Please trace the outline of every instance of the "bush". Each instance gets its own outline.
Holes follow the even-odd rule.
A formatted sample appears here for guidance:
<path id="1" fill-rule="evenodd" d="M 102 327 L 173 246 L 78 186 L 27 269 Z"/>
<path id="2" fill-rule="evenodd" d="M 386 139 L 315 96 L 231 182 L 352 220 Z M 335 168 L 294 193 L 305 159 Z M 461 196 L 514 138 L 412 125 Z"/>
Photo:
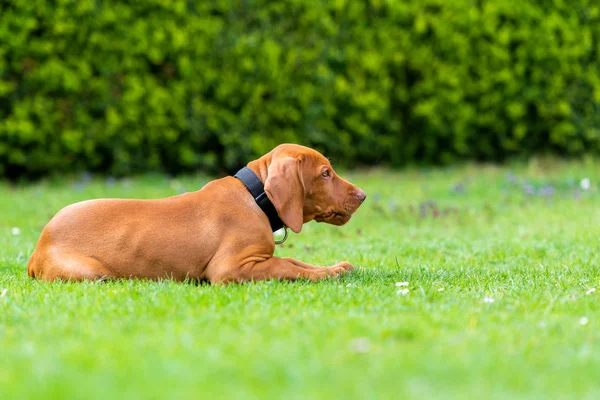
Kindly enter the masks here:
<path id="1" fill-rule="evenodd" d="M 545 152 L 572 155 L 600 151 L 600 7 L 595 0 L 563 0 L 511 1 L 501 0 L 323 1 L 307 0 L 273 1 L 261 0 L 225 1 L 147 0 L 139 3 L 114 0 L 0 0 L 0 176 L 12 178 L 84 170 L 120 175 L 156 169 L 174 173 L 196 170 L 231 171 L 282 142 L 300 142 L 325 152 L 342 165 L 385 163 L 395 166 L 411 163 L 445 163 L 459 159 L 496 160 Z"/>

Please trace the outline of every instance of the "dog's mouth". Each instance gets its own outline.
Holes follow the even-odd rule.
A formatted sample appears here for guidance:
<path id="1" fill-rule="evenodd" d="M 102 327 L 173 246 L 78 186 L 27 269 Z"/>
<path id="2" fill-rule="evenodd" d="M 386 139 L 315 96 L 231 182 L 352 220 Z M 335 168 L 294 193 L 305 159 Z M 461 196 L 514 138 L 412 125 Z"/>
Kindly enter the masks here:
<path id="1" fill-rule="evenodd" d="M 343 225 L 349 221 L 351 217 L 351 213 L 336 211 L 329 211 L 329 212 L 316 216 L 315 219 L 318 222 L 324 222 L 335 225 L 339 226 Z"/>

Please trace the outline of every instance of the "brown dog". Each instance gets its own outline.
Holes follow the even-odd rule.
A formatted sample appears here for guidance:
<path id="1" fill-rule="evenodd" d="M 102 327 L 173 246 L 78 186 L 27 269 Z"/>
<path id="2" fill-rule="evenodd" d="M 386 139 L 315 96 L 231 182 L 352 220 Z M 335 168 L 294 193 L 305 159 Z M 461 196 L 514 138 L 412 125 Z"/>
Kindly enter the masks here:
<path id="1" fill-rule="evenodd" d="M 330 267 L 318 267 L 289 258 L 273 257 L 275 246 L 272 231 L 272 223 L 250 191 L 240 179 L 227 177 L 207 183 L 201 190 L 158 200 L 102 199 L 81 202 L 63 208 L 45 227 L 28 265 L 29 276 L 47 280 L 61 279 L 68 280 L 97 279 L 101 278 L 194 279 L 216 282 L 239 282 L 274 278 L 285 279 L 307 278 L 314 280 L 343 273 L 354 268 L 347 262 L 340 262 Z M 270 201 L 282 223 L 297 233 L 301 231 L 303 223 L 313 220 L 339 225 L 345 224 L 367 196 L 364 192 L 335 174 L 328 160 L 315 150 L 298 145 L 284 144 L 257 160 L 251 162 L 247 165 L 260 188 L 264 182 L 263 200 Z"/>

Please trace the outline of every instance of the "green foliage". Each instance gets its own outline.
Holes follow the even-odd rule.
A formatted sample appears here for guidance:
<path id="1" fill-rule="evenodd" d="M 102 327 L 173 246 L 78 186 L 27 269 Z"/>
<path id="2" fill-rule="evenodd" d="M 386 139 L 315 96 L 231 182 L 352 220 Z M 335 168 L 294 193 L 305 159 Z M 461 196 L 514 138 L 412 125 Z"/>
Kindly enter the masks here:
<path id="1" fill-rule="evenodd" d="M 461 158 L 500 160 L 509 156 L 548 152 L 571 155 L 600 151 L 600 6 L 595 0 L 479 1 L 468 0 L 270 1 L 163 1 L 123 2 L 116 0 L 14 0 L 0 2 L 0 176 L 14 177 L 84 169 L 117 175 L 148 170 L 187 171 L 196 169 L 231 170 L 282 142 L 300 142 L 326 152 L 340 164 L 385 163 L 393 165 L 448 162 Z"/>

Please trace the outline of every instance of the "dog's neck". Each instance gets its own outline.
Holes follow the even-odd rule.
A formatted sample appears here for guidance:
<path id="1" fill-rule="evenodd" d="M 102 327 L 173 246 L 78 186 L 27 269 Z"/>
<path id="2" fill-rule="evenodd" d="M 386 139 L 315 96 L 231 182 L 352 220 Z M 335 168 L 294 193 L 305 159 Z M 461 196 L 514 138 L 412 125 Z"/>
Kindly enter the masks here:
<path id="1" fill-rule="evenodd" d="M 278 213 L 271 201 L 266 194 L 264 187 L 264 182 L 255 171 L 248 167 L 244 167 L 235 174 L 235 178 L 240 180 L 253 197 L 256 203 L 268 218 L 273 232 L 281 229 L 285 226 L 278 214 Z"/>

